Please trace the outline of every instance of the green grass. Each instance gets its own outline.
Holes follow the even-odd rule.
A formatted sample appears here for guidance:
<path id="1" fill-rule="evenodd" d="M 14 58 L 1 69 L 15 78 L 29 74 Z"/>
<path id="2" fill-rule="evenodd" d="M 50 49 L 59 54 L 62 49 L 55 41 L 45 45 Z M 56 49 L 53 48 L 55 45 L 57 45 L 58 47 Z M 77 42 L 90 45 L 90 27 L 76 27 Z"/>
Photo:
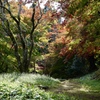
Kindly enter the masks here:
<path id="1" fill-rule="evenodd" d="M 95 92 L 100 93 L 100 80 L 96 80 L 92 78 L 93 76 L 93 74 L 88 74 L 88 75 L 81 77 L 77 79 L 74 79 L 74 81 L 78 82 L 85 87 L 89 88 L 90 92 Z"/>
<path id="2" fill-rule="evenodd" d="M 66 84 L 66 81 L 69 81 L 70 85 L 74 83 L 74 85 L 72 85 L 78 89 L 80 89 L 80 88 L 81 86 L 85 88 L 86 90 L 88 89 L 90 90 L 86 92 L 84 91 L 76 92 L 72 93 L 68 93 L 67 88 L 65 91 L 65 87 L 63 90 L 62 87 L 62 82 L 59 81 L 59 79 L 55 79 L 51 77 L 43 75 L 35 74 L 29 74 L 21 73 L 23 74 L 18 73 L 14 73 L 10 74 L 4 73 L 6 74 L 0 74 L 0 100 L 82 100 L 91 100 L 90 96 L 94 96 L 94 100 L 98 100 L 100 92 L 100 82 L 99 80 L 95 80 L 91 79 L 91 78 L 93 74 L 87 75 L 83 77 L 77 78 L 79 79 L 74 79 L 64 81 Z M 49 88 L 48 90 L 43 89 L 39 88 L 40 84 L 41 86 L 45 86 Z M 80 86 L 80 87 L 76 87 L 78 86 Z M 96 92 L 96 96 L 95 94 Z M 90 94 L 91 93 L 93 94 Z"/>
<path id="3" fill-rule="evenodd" d="M 50 88 L 54 88 L 59 87 L 60 81 L 57 79 L 52 78 L 48 76 L 36 74 L 24 74 L 26 73 L 21 74 L 15 73 L 11 73 L 13 74 L 0 74 L 0 100 L 75 100 L 75 98 L 61 93 L 62 94 L 57 94 L 53 92 L 42 90 L 44 89 L 39 89 L 38 86 L 40 85 L 44 86 L 48 86 Z"/>

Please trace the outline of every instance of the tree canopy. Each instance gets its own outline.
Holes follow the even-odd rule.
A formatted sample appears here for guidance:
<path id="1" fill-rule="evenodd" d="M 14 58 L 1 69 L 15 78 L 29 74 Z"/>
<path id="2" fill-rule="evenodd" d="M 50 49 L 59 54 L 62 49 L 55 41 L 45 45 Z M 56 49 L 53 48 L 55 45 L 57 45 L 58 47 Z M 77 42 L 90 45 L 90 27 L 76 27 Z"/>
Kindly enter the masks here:
<path id="1" fill-rule="evenodd" d="M 99 0 L 53 0 L 47 1 L 42 8 L 41 5 L 44 1 L 32 0 L 19 0 L 15 2 L 14 0 L 9 1 L 7 0 L 0 0 L 0 67 L 0 72 L 9 72 L 16 71 L 25 72 L 29 72 L 30 67 L 34 67 L 35 70 L 35 65 L 37 65 L 41 62 L 43 62 L 42 66 L 44 67 L 43 71 L 45 74 L 49 74 L 55 77 L 73 77 L 85 74 L 89 72 L 92 72 L 98 69 L 99 69 L 100 63 L 100 29 L 99 31 L 100 25 L 100 4 Z M 26 4 L 32 4 L 28 9 L 26 6 Z M 39 59 L 41 58 L 42 60 Z"/>

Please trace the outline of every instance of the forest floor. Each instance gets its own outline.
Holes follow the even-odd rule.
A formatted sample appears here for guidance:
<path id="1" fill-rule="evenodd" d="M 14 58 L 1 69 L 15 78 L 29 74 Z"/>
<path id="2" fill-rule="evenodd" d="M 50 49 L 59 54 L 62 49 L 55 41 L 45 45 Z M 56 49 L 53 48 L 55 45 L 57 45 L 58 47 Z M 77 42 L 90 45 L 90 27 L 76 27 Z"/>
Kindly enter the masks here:
<path id="1" fill-rule="evenodd" d="M 92 75 L 94 74 L 89 74 L 79 78 L 70 79 L 66 80 L 61 79 L 57 79 L 44 75 L 36 74 L 14 73 L 7 73 L 3 74 L 0 74 L 0 100 L 100 100 L 100 80 L 96 80 L 92 78 Z"/>
<path id="2" fill-rule="evenodd" d="M 88 89 L 90 88 L 86 86 L 86 87 L 80 83 L 76 81 L 70 80 L 64 80 L 66 81 L 62 81 L 59 87 L 55 89 L 49 90 L 54 92 L 58 94 L 59 94 L 63 93 L 69 95 L 69 96 L 73 96 L 77 98 L 76 100 L 100 100 L 100 91 L 92 90 Z"/>

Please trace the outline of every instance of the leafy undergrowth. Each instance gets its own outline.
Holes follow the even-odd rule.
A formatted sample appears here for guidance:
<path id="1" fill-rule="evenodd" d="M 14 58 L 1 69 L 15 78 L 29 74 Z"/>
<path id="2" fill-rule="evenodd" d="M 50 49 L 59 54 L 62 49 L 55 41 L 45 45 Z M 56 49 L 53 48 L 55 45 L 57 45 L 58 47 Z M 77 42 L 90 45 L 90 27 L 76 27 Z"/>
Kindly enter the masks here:
<path id="1" fill-rule="evenodd" d="M 73 96 L 71 97 L 62 93 L 58 94 L 57 94 L 52 91 L 51 92 L 44 89 L 39 88 L 39 86 L 44 86 L 49 88 L 47 89 L 50 89 L 59 87 L 60 81 L 57 79 L 52 78 L 44 75 L 34 74 L 36 75 L 32 74 L 23 74 L 14 73 L 10 74 L 1 74 L 0 77 L 0 100 L 76 100 Z"/>
<path id="2" fill-rule="evenodd" d="M 83 77 L 75 79 L 68 80 L 62 81 L 61 81 L 57 79 L 52 78 L 48 76 L 36 74 L 28 74 L 22 73 L 24 74 L 15 73 L 11 73 L 13 74 L 0 74 L 0 100 L 99 100 L 100 96 L 100 82 L 99 80 L 95 80 L 90 77 L 92 77 L 92 73 L 91 75 L 87 75 Z"/>

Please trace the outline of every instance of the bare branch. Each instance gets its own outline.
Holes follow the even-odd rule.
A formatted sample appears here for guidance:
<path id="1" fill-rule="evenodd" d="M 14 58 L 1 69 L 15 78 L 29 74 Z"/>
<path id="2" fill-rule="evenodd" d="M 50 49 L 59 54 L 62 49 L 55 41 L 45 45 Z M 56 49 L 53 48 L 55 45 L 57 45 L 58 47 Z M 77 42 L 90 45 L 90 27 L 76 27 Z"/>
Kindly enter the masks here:
<path id="1" fill-rule="evenodd" d="M 37 27 L 40 22 L 41 19 L 43 15 L 40 5 L 39 0 L 38 0 L 38 4 L 40 13 L 40 17 L 39 17 L 35 26 L 35 29 Z"/>
<path id="2" fill-rule="evenodd" d="M 20 23 L 18 21 L 13 15 L 10 10 L 5 7 L 1 5 L 0 6 L 0 7 L 5 9 L 10 15 L 13 20 L 17 23 Z"/>
<path id="3" fill-rule="evenodd" d="M 33 33 L 35 29 L 35 18 L 34 20 L 35 12 L 35 8 L 33 8 L 33 12 L 31 20 L 32 24 L 32 29 L 30 33 L 31 46 L 29 53 L 29 62 L 30 62 L 32 51 L 34 46 L 34 42 Z"/>

